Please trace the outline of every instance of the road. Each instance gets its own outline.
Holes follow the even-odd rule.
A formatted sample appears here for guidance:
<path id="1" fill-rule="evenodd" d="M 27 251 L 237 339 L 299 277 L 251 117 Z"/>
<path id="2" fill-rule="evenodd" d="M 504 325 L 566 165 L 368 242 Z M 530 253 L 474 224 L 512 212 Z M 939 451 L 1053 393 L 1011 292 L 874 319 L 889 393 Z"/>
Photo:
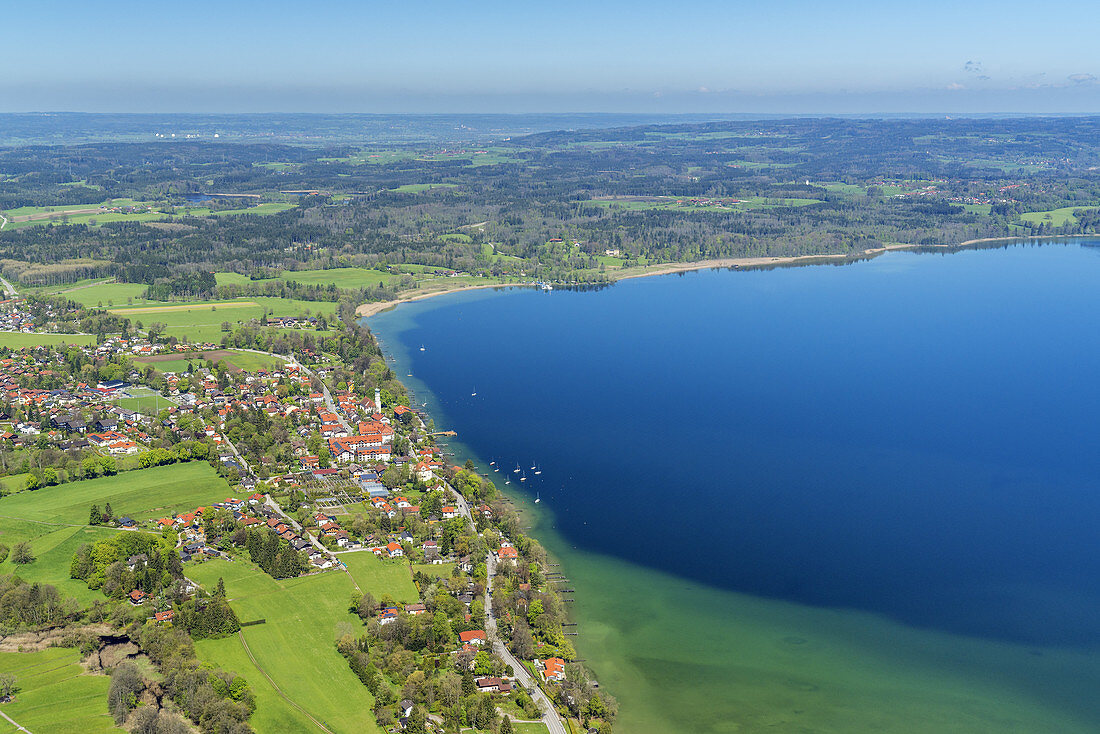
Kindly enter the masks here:
<path id="1" fill-rule="evenodd" d="M 0 284 L 2 284 L 4 290 L 7 297 L 14 297 L 17 293 L 14 287 L 9 281 L 2 277 L 0 277 Z"/>
<path id="2" fill-rule="evenodd" d="M 268 495 L 264 497 L 266 505 L 271 508 L 282 517 L 285 523 L 295 530 L 299 536 L 309 540 L 312 545 L 327 555 L 331 552 L 326 548 L 311 534 L 305 531 L 299 523 L 293 518 L 285 513 L 279 505 Z"/>
<path id="3" fill-rule="evenodd" d="M 0 231 L 4 230 L 3 229 L 9 221 L 3 214 L 0 214 L 0 219 L 4 220 L 3 221 L 0 225 Z"/>
<path id="4" fill-rule="evenodd" d="M 530 690 L 533 698 L 543 713 L 542 721 L 551 734 L 569 734 L 552 703 L 538 686 L 521 662 L 505 646 L 498 635 L 496 621 L 492 611 L 492 583 L 495 575 L 496 561 L 494 554 L 489 552 L 486 558 L 487 575 L 485 608 L 486 618 L 486 634 L 492 645 L 493 651 L 512 667 L 516 680 L 525 688 Z M 445 485 L 456 497 L 456 506 L 473 528 L 474 524 L 472 513 L 466 500 L 449 485 Z"/>
<path id="5" fill-rule="evenodd" d="M 522 664 L 505 646 L 498 636 L 496 620 L 493 616 L 491 598 L 492 582 L 495 575 L 496 562 L 494 556 L 490 551 L 486 562 L 488 571 L 485 608 L 486 616 L 486 633 L 492 644 L 494 652 L 503 659 L 506 664 L 512 667 L 517 681 L 532 692 L 532 697 L 543 713 L 542 721 L 551 734 L 568 734 L 552 703 L 539 687 Z"/>
<path id="6" fill-rule="evenodd" d="M 10 723 L 18 730 L 27 734 L 32 734 L 29 730 L 19 724 L 14 720 L 10 718 L 6 713 L 0 712 L 0 716 L 1 716 Z"/>

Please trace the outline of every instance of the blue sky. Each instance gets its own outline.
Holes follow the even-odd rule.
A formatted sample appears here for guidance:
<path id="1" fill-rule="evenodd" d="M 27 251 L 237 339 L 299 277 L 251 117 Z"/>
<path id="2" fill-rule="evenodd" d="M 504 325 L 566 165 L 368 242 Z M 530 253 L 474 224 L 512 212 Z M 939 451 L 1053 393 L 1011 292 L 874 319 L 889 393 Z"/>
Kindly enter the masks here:
<path id="1" fill-rule="evenodd" d="M 669 112 L 1100 112 L 1100 55 L 1095 50 L 1094 30 L 1100 26 L 1100 3 L 969 2 L 809 1 L 581 2 L 322 2 L 115 2 L 110 4 L 43 0 L 6 13 L 4 42 L 0 45 L 0 110 L 421 112 L 622 111 Z"/>

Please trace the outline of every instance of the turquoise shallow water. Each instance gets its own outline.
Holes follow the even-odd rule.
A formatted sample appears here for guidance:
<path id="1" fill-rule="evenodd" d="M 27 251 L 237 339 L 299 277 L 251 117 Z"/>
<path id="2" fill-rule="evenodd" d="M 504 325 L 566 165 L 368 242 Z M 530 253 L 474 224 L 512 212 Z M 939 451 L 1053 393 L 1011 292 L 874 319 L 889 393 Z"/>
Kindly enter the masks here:
<path id="1" fill-rule="evenodd" d="M 623 703 L 625 731 L 1099 731 L 1100 560 L 1094 530 L 1100 517 L 1100 455 L 1088 441 L 1100 412 L 1100 350 L 1094 337 L 1100 324 L 1100 250 L 1075 242 L 932 254 L 896 253 L 856 264 L 747 272 L 703 272 L 628 281 L 598 292 L 470 292 L 404 305 L 369 321 L 436 420 L 460 431 L 459 450 L 512 469 L 519 465 L 528 478 L 506 489 L 540 497 L 545 536 L 577 588 L 581 654 Z"/>

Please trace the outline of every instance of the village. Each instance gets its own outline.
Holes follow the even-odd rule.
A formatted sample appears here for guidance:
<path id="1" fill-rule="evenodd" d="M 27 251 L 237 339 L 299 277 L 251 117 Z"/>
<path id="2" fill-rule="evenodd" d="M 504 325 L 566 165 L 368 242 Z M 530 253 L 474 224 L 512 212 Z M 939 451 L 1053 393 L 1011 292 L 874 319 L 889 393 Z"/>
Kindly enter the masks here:
<path id="1" fill-rule="evenodd" d="M 453 670 L 473 692 L 488 694 L 514 721 L 542 721 L 554 734 L 564 733 L 558 709 L 610 727 L 611 709 L 582 675 L 566 688 L 567 669 L 576 655 L 563 630 L 565 612 L 540 547 L 520 533 L 513 511 L 472 465 L 450 467 L 429 422 L 390 391 L 349 383 L 341 361 L 318 351 L 274 356 L 270 368 L 237 369 L 201 358 L 219 345 L 174 343 L 134 333 L 106 338 L 94 345 L 12 349 L 0 362 L 0 455 L 9 474 L 3 491 L 16 492 L 191 460 L 207 460 L 241 494 L 177 513 L 134 521 L 125 507 L 90 511 L 107 526 L 162 535 L 182 564 L 182 580 L 172 587 L 148 582 L 142 553 L 128 557 L 122 584 L 111 592 L 148 611 L 150 623 L 169 626 L 179 619 L 180 606 L 204 585 L 191 579 L 206 563 L 254 563 L 274 578 L 347 573 L 355 554 L 366 554 L 410 573 L 420 600 L 364 595 L 354 607 L 365 625 L 359 644 L 339 648 L 354 669 L 364 646 L 410 650 L 434 660 L 431 671 Z M 401 728 L 451 730 L 447 712 L 432 714 L 423 688 L 400 687 L 407 673 L 372 655 L 373 665 L 407 696 L 397 701 L 376 684 L 378 722 Z M 30 457 L 50 457 L 50 467 L 36 472 Z M 289 317 L 269 320 L 273 328 L 293 328 Z M 451 661 L 439 669 L 439 655 Z"/>

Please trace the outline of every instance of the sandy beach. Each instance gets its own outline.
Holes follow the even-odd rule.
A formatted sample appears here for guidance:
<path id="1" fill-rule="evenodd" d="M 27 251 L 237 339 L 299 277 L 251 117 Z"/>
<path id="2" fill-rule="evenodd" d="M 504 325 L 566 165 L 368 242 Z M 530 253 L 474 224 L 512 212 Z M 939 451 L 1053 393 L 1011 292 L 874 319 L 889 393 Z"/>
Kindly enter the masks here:
<path id="1" fill-rule="evenodd" d="M 737 257 L 678 263 L 664 263 L 649 267 L 633 268 L 613 277 L 614 281 L 714 268 L 742 268 L 746 269 L 843 260 L 852 260 L 875 256 L 892 251 L 935 248 L 956 249 L 992 243 L 1053 238 L 1049 236 L 1005 236 L 970 240 L 956 244 L 925 245 L 897 244 L 868 249 L 857 253 L 846 253 L 774 257 Z M 357 315 L 368 318 L 402 303 L 417 301 L 437 296 L 469 290 L 521 287 L 535 287 L 525 283 L 470 285 L 415 294 L 388 301 L 361 304 L 356 311 Z M 1090 235 L 1066 235 L 1066 237 L 1094 236 Z"/>

